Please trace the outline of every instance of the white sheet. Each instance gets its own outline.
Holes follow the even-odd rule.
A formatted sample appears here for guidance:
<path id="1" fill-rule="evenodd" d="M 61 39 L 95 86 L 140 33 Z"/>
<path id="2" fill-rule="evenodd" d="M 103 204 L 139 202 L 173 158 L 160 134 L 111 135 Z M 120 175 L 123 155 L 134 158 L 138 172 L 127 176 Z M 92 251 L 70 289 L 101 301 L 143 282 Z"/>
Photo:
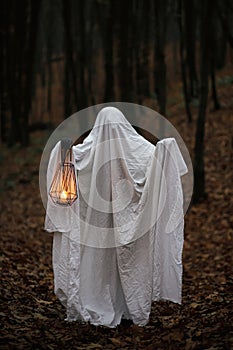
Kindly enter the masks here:
<path id="1" fill-rule="evenodd" d="M 137 133 L 119 110 L 110 106 L 101 110 L 97 117 L 92 131 L 82 144 L 73 147 L 73 154 L 76 168 L 78 172 L 78 187 L 79 199 L 70 207 L 66 208 L 57 206 L 48 198 L 45 226 L 46 230 L 55 232 L 53 246 L 53 258 L 55 293 L 66 308 L 68 321 L 78 320 L 89 321 L 93 324 L 114 327 L 120 323 L 122 317 L 132 319 L 135 324 L 144 325 L 148 322 L 152 301 L 163 299 L 181 303 L 183 231 L 183 195 L 180 177 L 188 171 L 174 137 L 159 141 L 155 147 Z M 59 159 L 60 146 L 58 142 L 51 154 L 47 175 L 48 190 Z"/>

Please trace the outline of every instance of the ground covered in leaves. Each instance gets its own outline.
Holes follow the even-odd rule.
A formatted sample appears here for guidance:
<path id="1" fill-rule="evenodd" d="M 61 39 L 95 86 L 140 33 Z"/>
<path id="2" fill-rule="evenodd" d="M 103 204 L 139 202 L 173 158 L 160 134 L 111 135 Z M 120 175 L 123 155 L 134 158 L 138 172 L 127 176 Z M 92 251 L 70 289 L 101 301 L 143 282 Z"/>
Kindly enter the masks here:
<path id="1" fill-rule="evenodd" d="M 0 188 L 1 208 L 1 308 L 0 312 L 1 322 L 0 349 L 9 349 L 152 349 L 184 349 L 188 350 L 197 349 L 233 349 L 233 293 L 232 258 L 232 182 L 233 176 L 232 165 L 233 83 L 223 78 L 219 82 L 220 99 L 223 109 L 213 112 L 209 106 L 207 118 L 205 152 L 207 198 L 197 205 L 192 205 L 186 215 L 185 232 L 185 240 L 183 256 L 184 273 L 183 280 L 183 302 L 181 306 L 168 302 L 153 303 L 149 325 L 142 327 L 123 323 L 115 329 L 92 326 L 88 324 L 69 323 L 65 321 L 65 311 L 53 294 L 53 277 L 51 255 L 52 235 L 43 231 L 44 211 L 39 194 L 38 181 L 38 168 L 44 142 L 49 135 L 45 133 L 32 134 L 32 146 L 27 149 L 7 149 L 3 147 L 0 154 L 1 170 Z M 195 127 L 187 124 L 183 107 L 178 97 L 170 101 L 170 119 L 182 135 L 192 155 L 193 150 Z M 192 109 L 196 115 L 195 105 Z"/>

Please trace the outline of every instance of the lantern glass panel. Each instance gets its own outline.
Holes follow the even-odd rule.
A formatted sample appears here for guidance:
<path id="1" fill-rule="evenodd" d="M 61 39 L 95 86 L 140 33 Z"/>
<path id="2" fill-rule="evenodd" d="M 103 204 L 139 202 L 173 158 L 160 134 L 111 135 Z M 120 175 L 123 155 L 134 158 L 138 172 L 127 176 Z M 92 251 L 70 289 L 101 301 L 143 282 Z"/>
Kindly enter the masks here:
<path id="1" fill-rule="evenodd" d="M 71 163 L 65 163 L 62 165 L 61 163 L 60 165 L 56 172 L 51 185 L 50 189 L 49 194 L 54 203 L 57 204 L 65 206 L 69 206 L 73 204 L 76 199 L 78 198 L 76 177 L 74 165 Z"/>

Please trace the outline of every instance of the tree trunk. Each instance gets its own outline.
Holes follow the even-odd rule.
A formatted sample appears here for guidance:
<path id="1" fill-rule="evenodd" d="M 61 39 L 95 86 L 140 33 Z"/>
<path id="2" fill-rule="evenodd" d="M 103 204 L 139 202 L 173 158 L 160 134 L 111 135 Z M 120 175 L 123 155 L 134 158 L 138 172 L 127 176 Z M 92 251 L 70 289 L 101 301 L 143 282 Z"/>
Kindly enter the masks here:
<path id="1" fill-rule="evenodd" d="M 183 0 L 179 0 L 182 2 L 184 10 L 185 16 L 184 15 L 185 23 L 184 21 L 185 26 L 185 30 L 183 34 L 183 36 L 185 32 L 185 43 L 187 55 L 187 61 L 189 72 L 190 92 L 190 96 L 193 97 L 197 97 L 198 93 L 198 81 L 196 69 L 196 11 L 195 7 L 194 0 L 188 0 L 190 1 Z"/>
<path id="2" fill-rule="evenodd" d="M 207 0 L 201 5 L 200 31 L 201 35 L 200 44 L 200 56 L 201 60 L 200 63 L 200 104 L 197 122 L 196 133 L 195 138 L 194 181 L 194 186 L 193 201 L 198 202 L 206 196 L 205 191 L 205 180 L 204 157 L 204 150 L 205 127 L 206 111 L 208 95 L 208 77 L 210 70 L 210 51 L 211 29 L 212 25 L 211 24 L 213 9 L 213 1 Z M 210 19 L 207 21 L 206 19 Z"/>
<path id="3" fill-rule="evenodd" d="M 232 49 L 233 47 L 233 37 L 231 29 L 232 23 L 232 15 L 233 7 L 231 4 L 231 0 L 230 1 L 228 0 L 219 1 L 215 0 L 217 1 L 217 12 L 226 38 Z M 230 15 L 231 13 L 231 17 Z"/>
<path id="4" fill-rule="evenodd" d="M 6 83 L 4 89 L 5 98 L 9 101 L 9 111 L 10 117 L 8 123 L 9 127 L 9 131 L 7 139 L 8 145 L 10 146 L 18 142 L 25 147 L 29 144 L 29 115 L 31 106 L 33 86 L 34 66 L 36 43 L 38 28 L 38 21 L 40 6 L 40 0 L 35 2 L 30 0 L 22 0 L 20 3 L 12 0 L 7 2 L 5 22 L 6 43 L 4 53 L 4 67 L 6 78 Z"/>
<path id="5" fill-rule="evenodd" d="M 114 31 L 115 23 L 114 25 L 115 20 L 115 16 L 114 16 L 117 4 L 115 0 L 110 1 L 112 2 L 106 3 L 101 3 L 97 4 L 98 22 L 102 40 L 103 45 L 104 57 L 105 80 L 104 93 L 104 102 L 109 102 L 115 100 L 115 95 L 114 88 L 115 84 L 114 80 L 114 66 L 113 47 Z"/>
<path id="6" fill-rule="evenodd" d="M 183 90 L 185 103 L 187 116 L 188 118 L 188 122 L 191 123 L 192 121 L 192 117 L 189 102 L 188 90 L 187 81 L 187 76 L 186 71 L 187 73 L 186 66 L 185 54 L 184 41 L 184 32 L 183 19 L 184 13 L 182 3 L 184 2 L 181 0 L 179 0 L 178 17 L 178 24 L 180 35 L 180 57 L 181 67 L 181 71 L 183 86 Z"/>
<path id="7" fill-rule="evenodd" d="M 41 0 L 36 1 L 29 1 L 30 24 L 29 25 L 29 35 L 27 51 L 27 66 L 25 70 L 25 78 L 24 101 L 23 115 L 23 120 L 21 132 L 21 138 L 22 136 L 21 142 L 23 146 L 29 146 L 29 115 L 31 107 L 33 84 L 34 68 L 36 45 L 37 40 L 38 26 Z"/>
<path id="8" fill-rule="evenodd" d="M 162 115 L 166 115 L 166 70 L 165 55 L 166 33 L 166 24 L 167 18 L 166 14 L 167 2 L 166 0 L 158 0 L 154 6 L 155 30 L 155 67 L 154 71 L 155 83 L 156 88 L 155 89 L 157 96 L 159 107 L 159 111 Z"/>
<path id="9" fill-rule="evenodd" d="M 10 117 L 8 141 L 8 146 L 12 146 L 16 143 L 21 141 L 21 137 L 20 133 L 21 129 L 20 124 L 22 113 L 22 100 L 23 102 L 22 93 L 20 79 L 22 79 L 22 56 L 24 56 L 25 52 L 24 33 L 27 33 L 25 25 L 26 20 L 25 17 L 25 11 L 27 7 L 26 1 L 20 4 L 14 1 L 10 1 L 8 11 L 9 15 L 8 20 L 8 35 L 6 55 L 7 63 L 7 92 L 9 97 L 10 109 Z"/>
<path id="10" fill-rule="evenodd" d="M 121 7 L 117 6 L 116 10 L 119 27 L 118 28 L 119 39 L 118 44 L 119 44 L 118 49 L 118 68 L 119 78 L 120 100 L 123 102 L 128 102 L 130 101 L 132 85 L 132 77 L 130 76 L 131 70 L 130 72 L 129 51 L 129 25 L 128 21 L 131 2 L 130 0 L 121 2 Z"/>
<path id="11" fill-rule="evenodd" d="M 88 11 L 87 17 L 88 25 L 86 33 L 86 43 L 87 41 L 86 50 L 86 56 L 87 78 L 87 92 L 88 90 L 87 100 L 93 105 L 97 104 L 96 103 L 96 99 L 92 83 L 94 79 L 95 70 L 94 69 L 94 61 L 93 57 L 95 57 L 93 50 L 94 42 L 95 44 L 95 40 L 96 10 L 96 2 L 92 1 L 94 2 L 88 2 L 87 5 L 87 13 Z"/>
<path id="12" fill-rule="evenodd" d="M 70 71 L 68 63 L 67 57 L 65 57 L 65 68 L 64 85 L 64 117 L 66 118 L 70 116 L 72 112 L 71 109 L 71 94 L 70 79 L 70 75 L 69 73 Z"/>
<path id="13" fill-rule="evenodd" d="M 221 107 L 218 97 L 217 92 L 216 86 L 215 73 L 215 69 L 213 65 L 212 64 L 211 71 L 211 80 L 212 92 L 212 96 L 214 104 L 214 108 L 215 110 L 219 110 Z"/>
<path id="14" fill-rule="evenodd" d="M 133 17 L 132 26 L 133 24 L 133 32 L 132 30 L 133 37 L 131 41 L 131 46 L 137 46 L 136 47 L 136 80 L 136 89 L 138 97 L 142 100 L 143 96 L 149 96 L 150 93 L 149 88 L 149 67 L 150 41 L 150 21 L 144 19 L 149 17 L 151 9 L 151 1 L 137 1 L 136 5 L 135 14 Z M 133 52 L 133 47 L 132 47 L 130 51 Z"/>
<path id="15" fill-rule="evenodd" d="M 149 71 L 150 41 L 150 21 L 148 20 L 144 23 L 144 18 L 149 18 L 151 9 L 150 6 L 151 5 L 150 1 L 145 1 L 144 3 L 143 1 L 143 19 L 142 26 L 143 34 L 143 38 L 142 45 L 143 43 L 142 50 L 142 91 L 144 96 L 149 96 L 150 92 L 149 85 Z"/>
<path id="16" fill-rule="evenodd" d="M 215 78 L 215 74 L 217 63 L 217 53 L 218 45 L 217 47 L 219 31 L 218 30 L 218 20 L 217 9 L 214 5 L 216 4 L 214 2 L 213 7 L 212 16 L 213 18 L 210 23 L 211 27 L 211 31 L 210 46 L 210 72 L 211 80 L 212 92 L 212 96 L 214 104 L 214 109 L 217 110 L 221 108 L 220 103 L 217 94 L 216 82 Z"/>
<path id="17" fill-rule="evenodd" d="M 141 49 L 142 51 L 142 40 L 143 42 L 141 29 L 142 21 L 142 12 L 143 2 L 139 1 L 140 0 L 135 0 L 134 12 L 133 21 L 132 25 L 133 25 L 134 40 L 133 43 L 134 44 L 132 49 L 135 62 L 135 89 L 138 103 L 141 104 L 142 102 L 143 97 L 142 80 L 142 62 L 141 58 L 142 54 Z"/>
<path id="18" fill-rule="evenodd" d="M 71 106 L 67 105 L 70 103 L 70 98 L 67 96 L 73 92 L 74 99 L 74 103 L 78 109 L 79 103 L 76 81 L 77 81 L 76 74 L 76 70 L 73 56 L 74 56 L 72 36 L 71 25 L 72 21 L 71 16 L 71 0 L 63 0 L 63 16 L 65 36 L 65 82 L 64 86 L 65 92 L 65 118 L 70 115 L 66 113 L 71 110 Z M 70 89 L 69 82 L 73 83 L 72 84 L 72 89 Z"/>
<path id="19" fill-rule="evenodd" d="M 6 142 L 7 138 L 7 132 L 6 128 L 7 122 L 7 92 L 6 88 L 7 84 L 7 68 L 6 64 L 7 60 L 6 59 L 7 37 L 7 2 L 6 0 L 2 0 L 0 3 L 0 48 L 1 46 L 0 55 L 0 116 L 1 114 L 0 123 L 0 138 L 2 142 Z"/>
<path id="20" fill-rule="evenodd" d="M 78 60 L 77 64 L 78 68 L 78 82 L 79 86 L 78 91 L 78 102 L 77 109 L 80 110 L 87 107 L 87 98 L 85 80 L 85 66 L 86 46 L 85 25 L 85 2 L 82 0 L 78 0 L 77 4 L 78 6 L 78 15 L 77 22 L 79 34 L 79 47 L 77 51 L 77 56 Z"/>

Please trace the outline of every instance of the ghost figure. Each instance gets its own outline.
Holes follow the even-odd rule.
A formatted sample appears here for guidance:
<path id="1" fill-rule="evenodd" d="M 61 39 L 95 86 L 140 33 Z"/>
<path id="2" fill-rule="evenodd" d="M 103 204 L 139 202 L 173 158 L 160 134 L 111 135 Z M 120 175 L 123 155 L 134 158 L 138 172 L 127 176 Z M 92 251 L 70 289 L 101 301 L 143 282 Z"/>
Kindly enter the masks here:
<path id="1" fill-rule="evenodd" d="M 79 321 L 111 327 L 115 327 L 124 319 L 129 319 L 135 324 L 142 326 L 148 324 L 152 301 L 169 300 L 181 304 L 183 231 L 184 227 L 183 208 L 183 196 L 181 178 L 188 171 L 175 139 L 167 138 L 160 140 L 155 146 L 138 134 L 118 108 L 106 107 L 99 112 L 92 130 L 82 143 L 72 147 L 73 162 L 77 173 L 78 199 L 70 207 L 59 207 L 48 197 L 45 225 L 47 231 L 54 232 L 53 249 L 54 287 L 57 296 L 66 309 L 68 321 Z M 60 159 L 61 144 L 59 141 L 51 153 L 47 174 L 47 185 L 48 191 Z"/>

